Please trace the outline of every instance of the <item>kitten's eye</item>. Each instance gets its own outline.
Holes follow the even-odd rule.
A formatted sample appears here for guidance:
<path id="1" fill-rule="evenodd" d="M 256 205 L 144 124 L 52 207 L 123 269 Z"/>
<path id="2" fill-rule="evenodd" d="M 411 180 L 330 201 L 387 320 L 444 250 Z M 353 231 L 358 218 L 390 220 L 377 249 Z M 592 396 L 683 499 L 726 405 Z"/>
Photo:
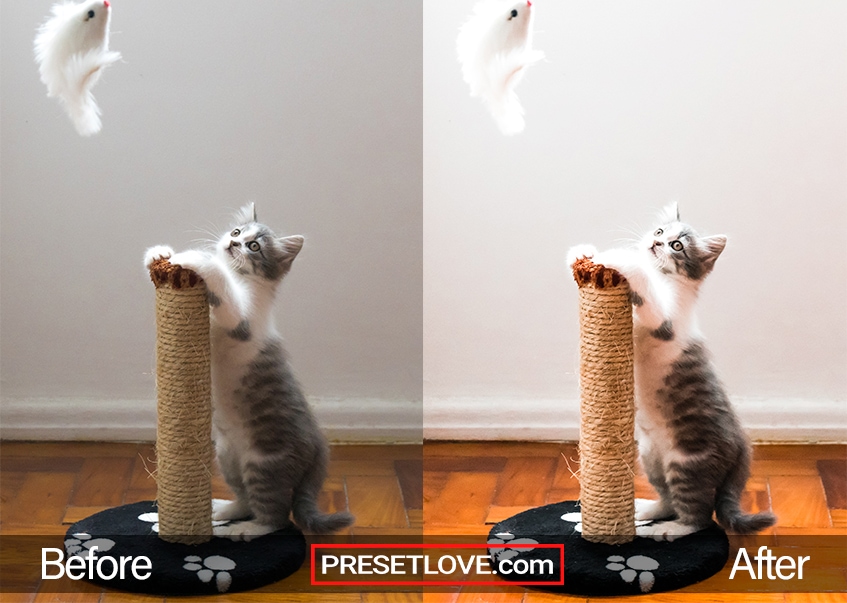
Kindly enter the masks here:
<path id="1" fill-rule="evenodd" d="M 654 236 L 661 236 L 663 233 L 663 229 L 660 228 L 655 231 Z"/>
<path id="2" fill-rule="evenodd" d="M 88 18 L 90 19 L 95 17 L 95 11 L 93 10 L 89 10 L 87 14 Z"/>
<path id="3" fill-rule="evenodd" d="M 676 251 L 680 251 L 682 250 L 684 246 L 682 242 L 678 240 L 674 241 L 673 240 L 670 244 L 671 248 Z"/>
<path id="4" fill-rule="evenodd" d="M 231 232 L 231 236 L 235 237 L 239 236 L 241 232 L 240 229 L 236 229 Z"/>
<path id="5" fill-rule="evenodd" d="M 518 16 L 518 12 L 516 9 L 512 9 L 510 15 L 510 19 L 515 18 Z"/>
<path id="6" fill-rule="evenodd" d="M 257 251 L 261 248 L 259 243 L 255 241 L 252 241 L 247 244 L 248 248 L 252 251 Z"/>

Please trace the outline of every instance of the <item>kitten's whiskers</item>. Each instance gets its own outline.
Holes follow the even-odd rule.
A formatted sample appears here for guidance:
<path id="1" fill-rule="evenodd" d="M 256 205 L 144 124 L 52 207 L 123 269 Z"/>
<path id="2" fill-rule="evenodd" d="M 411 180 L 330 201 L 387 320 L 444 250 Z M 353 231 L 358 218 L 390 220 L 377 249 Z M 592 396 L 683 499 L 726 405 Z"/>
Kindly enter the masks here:
<path id="1" fill-rule="evenodd" d="M 199 243 L 211 247 L 215 247 L 221 236 L 220 231 L 211 221 L 207 221 L 207 227 L 202 227 L 196 226 L 189 231 L 200 234 L 209 235 L 209 238 L 199 238 L 192 240 L 192 243 Z"/>
<path id="2" fill-rule="evenodd" d="M 639 228 L 637 224 L 633 222 L 631 226 L 625 227 L 621 227 L 617 230 L 627 234 L 632 235 L 632 239 L 628 237 L 615 239 L 616 243 L 632 244 L 630 245 L 635 246 L 644 238 L 644 231 Z"/>

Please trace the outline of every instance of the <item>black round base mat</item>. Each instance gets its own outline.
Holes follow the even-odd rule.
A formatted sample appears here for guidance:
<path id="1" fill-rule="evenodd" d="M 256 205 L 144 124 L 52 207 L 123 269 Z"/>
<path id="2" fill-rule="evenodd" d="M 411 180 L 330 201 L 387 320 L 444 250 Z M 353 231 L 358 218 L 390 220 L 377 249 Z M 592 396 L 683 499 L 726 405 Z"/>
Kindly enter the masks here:
<path id="1" fill-rule="evenodd" d="M 637 537 L 632 542 L 620 545 L 611 545 L 586 541 L 581 537 L 580 508 L 577 501 L 565 501 L 528 510 L 498 523 L 490 531 L 488 543 L 506 546 L 489 549 L 493 565 L 503 559 L 511 559 L 513 568 L 533 567 L 532 563 L 514 565 L 517 560 L 552 560 L 555 578 L 560 579 L 560 550 L 550 548 L 508 548 L 508 545 L 564 544 L 564 585 L 536 586 L 545 590 L 588 596 L 628 595 L 675 590 L 701 581 L 720 571 L 729 559 L 729 543 L 725 533 L 715 524 L 696 533 L 668 542 L 658 542 L 651 538 Z M 548 573 L 497 574 L 505 580 L 525 582 L 536 581 L 552 581 Z"/>
<path id="2" fill-rule="evenodd" d="M 198 545 L 187 545 L 167 542 L 159 538 L 157 507 L 154 501 L 145 501 L 105 510 L 73 524 L 67 531 L 64 544 L 68 557 L 77 556 L 87 559 L 96 545 L 95 561 L 108 556 L 118 562 L 124 556 L 149 558 L 152 566 L 151 575 L 143 580 L 136 579 L 131 570 L 131 562 L 126 562 L 123 580 L 118 573 L 113 579 L 105 579 L 94 572 L 94 579 L 88 580 L 88 564 L 86 560 L 85 579 L 102 586 L 126 591 L 164 595 L 198 595 L 251 590 L 282 580 L 297 571 L 304 562 L 307 548 L 303 535 L 296 529 L 282 530 L 245 542 L 236 542 L 228 538 L 214 537 L 208 542 Z M 105 578 L 114 571 L 113 562 L 105 561 L 100 568 Z M 138 575 L 146 573 L 139 568 Z"/>

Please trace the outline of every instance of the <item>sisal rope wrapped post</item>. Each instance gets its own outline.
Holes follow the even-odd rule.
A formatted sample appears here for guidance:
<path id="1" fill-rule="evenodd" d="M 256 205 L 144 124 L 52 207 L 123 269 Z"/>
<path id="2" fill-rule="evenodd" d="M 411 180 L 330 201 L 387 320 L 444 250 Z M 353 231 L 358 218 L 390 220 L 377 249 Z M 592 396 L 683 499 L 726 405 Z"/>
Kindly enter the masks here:
<path id="1" fill-rule="evenodd" d="M 199 544 L 210 540 L 212 535 L 211 512 L 211 471 L 213 454 L 211 432 L 210 322 L 205 283 L 194 272 L 171 264 L 164 258 L 153 262 L 150 268 L 151 278 L 156 287 L 156 314 L 157 334 L 156 363 L 157 399 L 157 496 L 160 538 L 166 541 L 187 544 Z"/>
<path id="2" fill-rule="evenodd" d="M 581 416 L 579 445 L 582 525 L 583 539 L 610 544 L 620 544 L 632 541 L 635 536 L 634 509 L 634 472 L 636 453 L 634 430 L 633 321 L 629 285 L 618 272 L 593 263 L 590 259 L 582 258 L 573 264 L 574 277 L 579 287 Z"/>

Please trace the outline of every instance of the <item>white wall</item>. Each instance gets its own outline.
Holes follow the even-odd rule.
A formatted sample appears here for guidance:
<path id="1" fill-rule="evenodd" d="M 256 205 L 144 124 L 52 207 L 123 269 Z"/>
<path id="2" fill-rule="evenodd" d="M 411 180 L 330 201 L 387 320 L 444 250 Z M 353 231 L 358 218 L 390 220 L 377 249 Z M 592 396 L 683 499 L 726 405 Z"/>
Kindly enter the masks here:
<path id="1" fill-rule="evenodd" d="M 437 436 L 572 437 L 576 384 L 576 293 L 562 262 L 567 247 L 582 241 L 610 247 L 636 225 L 649 227 L 653 211 L 670 199 L 679 199 L 684 217 L 705 233 L 727 232 L 730 245 L 704 289 L 700 315 L 722 375 L 756 434 L 831 438 L 847 425 L 847 328 L 844 235 L 847 224 L 847 9 L 843 2 L 537 2 L 536 44 L 549 59 L 532 68 L 518 90 L 527 112 L 527 130 L 513 139 L 501 136 L 477 99 L 470 99 L 454 55 L 455 34 L 474 0 L 450 5 L 430 0 L 418 3 L 324 0 L 307 5 L 266 0 L 225 7 L 195 2 L 118 2 L 114 9 L 112 47 L 125 55 L 94 89 L 103 113 L 104 131 L 82 140 L 39 81 L 30 45 L 52 2 L 1 0 L 0 30 L 0 405 L 3 437 L 139 437 L 150 432 L 153 391 L 153 292 L 139 264 L 145 246 L 162 242 L 185 248 L 210 221 L 224 227 L 229 209 L 256 199 L 261 217 L 281 232 L 306 234 L 307 244 L 283 288 L 278 317 L 298 372 L 325 422 L 340 437 L 407 437 L 420 430 L 422 364 L 429 433 Z M 423 357 L 421 327 L 423 254 Z"/>
<path id="2" fill-rule="evenodd" d="M 703 290 L 699 314 L 721 374 L 753 432 L 760 437 L 844 438 L 847 425 L 847 336 L 845 238 L 847 218 L 847 6 L 843 1 L 641 1 L 633 3 L 600 1 L 536 2 L 536 47 L 546 52 L 547 61 L 531 67 L 517 91 L 526 111 L 526 131 L 512 138 L 502 137 L 478 100 L 470 98 L 455 58 L 454 37 L 475 0 L 460 0 L 451 11 L 435 0 L 424 0 L 424 383 L 426 434 L 431 437 L 575 437 L 577 342 L 576 289 L 563 263 L 567 248 L 576 243 L 593 243 L 604 249 L 651 226 L 653 212 L 669 200 L 679 200 L 683 217 L 703 233 L 727 233 L 730 243 Z"/>
<path id="3" fill-rule="evenodd" d="M 94 91 L 103 113 L 103 132 L 89 139 L 81 138 L 39 80 L 31 46 L 36 28 L 48 14 L 52 1 L 21 2 L 2 0 L 2 23 L 0 211 L 0 334 L 3 435 L 25 437 L 144 437 L 153 418 L 153 289 L 142 268 L 143 249 L 159 242 L 186 249 L 208 226 L 227 227 L 230 210 L 255 199 L 261 219 L 283 234 L 305 234 L 306 244 L 284 286 L 277 316 L 296 370 L 328 426 L 342 437 L 408 438 L 421 433 L 421 6 L 403 2 L 324 0 L 306 4 L 263 0 L 237 4 L 118 0 L 113 2 L 112 45 L 125 59 L 107 70 Z"/>

